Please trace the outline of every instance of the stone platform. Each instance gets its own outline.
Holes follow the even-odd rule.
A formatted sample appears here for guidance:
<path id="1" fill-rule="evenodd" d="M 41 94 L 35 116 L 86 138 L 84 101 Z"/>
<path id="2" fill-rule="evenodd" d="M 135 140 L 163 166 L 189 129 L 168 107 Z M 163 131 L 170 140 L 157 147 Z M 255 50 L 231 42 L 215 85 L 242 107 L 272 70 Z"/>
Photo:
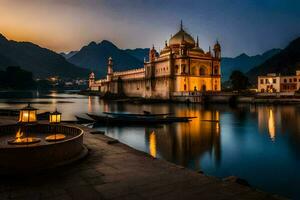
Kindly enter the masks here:
<path id="1" fill-rule="evenodd" d="M 94 135 L 90 133 L 92 129 L 80 126 L 85 132 L 84 139 L 84 143 L 90 150 L 89 156 L 76 163 L 31 176 L 3 177 L 0 178 L 0 199 L 28 199 L 32 200 L 37 199 L 78 199 L 82 200 L 91 199 L 157 199 L 161 200 L 168 199 L 230 199 L 282 199 L 236 183 L 219 180 L 187 169 L 165 161 L 153 158 L 145 153 L 140 152 L 103 135 Z"/>

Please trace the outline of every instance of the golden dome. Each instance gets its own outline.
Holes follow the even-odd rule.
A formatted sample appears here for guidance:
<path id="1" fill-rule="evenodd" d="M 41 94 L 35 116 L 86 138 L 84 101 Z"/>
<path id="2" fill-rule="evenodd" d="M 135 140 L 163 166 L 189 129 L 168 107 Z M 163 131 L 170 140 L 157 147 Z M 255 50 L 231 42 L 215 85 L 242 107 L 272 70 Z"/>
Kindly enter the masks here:
<path id="1" fill-rule="evenodd" d="M 171 46 L 176 45 L 180 45 L 182 42 L 183 39 L 185 43 L 192 46 L 195 46 L 195 41 L 191 35 L 190 35 L 181 28 L 180 31 L 179 31 L 172 37 L 171 38 L 169 41 L 169 45 Z"/>

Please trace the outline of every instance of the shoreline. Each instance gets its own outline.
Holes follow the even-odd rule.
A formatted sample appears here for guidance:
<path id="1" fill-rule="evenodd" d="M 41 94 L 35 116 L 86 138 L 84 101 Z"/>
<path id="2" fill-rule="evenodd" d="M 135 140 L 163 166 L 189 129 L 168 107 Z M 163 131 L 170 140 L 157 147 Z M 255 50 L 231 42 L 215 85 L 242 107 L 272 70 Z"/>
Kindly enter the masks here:
<path id="1" fill-rule="evenodd" d="M 50 198 L 57 198 L 61 199 L 76 198 L 79 193 L 87 198 L 94 199 L 176 199 L 267 199 L 285 199 L 280 196 L 263 192 L 255 188 L 247 186 L 247 182 L 237 178 L 226 178 L 222 180 L 215 177 L 205 175 L 201 172 L 197 172 L 161 159 L 157 159 L 144 152 L 135 149 L 103 134 L 91 134 L 96 130 L 81 125 L 67 123 L 69 125 L 76 126 L 84 130 L 84 144 L 90 151 L 89 155 L 84 159 L 76 163 L 54 169 L 50 172 L 35 176 L 25 180 L 20 177 L 9 177 L 9 180 L 4 180 L 0 182 L 0 198 L 32 198 L 37 197 L 41 199 Z M 12 122 L 16 119 L 12 117 L 0 117 L 1 125 Z"/>
<path id="2" fill-rule="evenodd" d="M 243 104 L 268 105 L 277 105 L 296 104 L 300 104 L 300 96 L 285 96 L 281 97 L 273 96 L 262 96 L 255 94 L 250 95 L 230 93 L 224 93 L 212 94 L 208 93 L 201 96 L 191 96 L 183 97 L 172 99 L 151 99 L 140 97 L 129 97 L 122 95 L 120 96 L 112 94 L 107 94 L 105 95 L 98 92 L 88 91 L 80 91 L 78 94 L 86 96 L 98 96 L 100 99 L 117 102 L 133 103 L 138 104 L 144 104 L 167 103 L 183 103 L 187 104 L 191 103 L 202 104 L 225 104 L 230 105 L 239 104 Z"/>

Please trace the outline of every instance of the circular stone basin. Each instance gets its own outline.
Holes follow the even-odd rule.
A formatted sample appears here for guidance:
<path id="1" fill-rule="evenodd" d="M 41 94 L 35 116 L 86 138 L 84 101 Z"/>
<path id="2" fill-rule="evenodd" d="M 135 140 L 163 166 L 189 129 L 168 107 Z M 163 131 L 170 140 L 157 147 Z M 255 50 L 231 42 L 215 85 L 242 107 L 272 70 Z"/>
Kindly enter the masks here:
<path id="1" fill-rule="evenodd" d="M 23 137 L 25 138 L 20 138 L 8 140 L 8 144 L 17 145 L 26 145 L 40 142 L 41 140 L 40 138 L 30 137 Z"/>
<path id="2" fill-rule="evenodd" d="M 71 126 L 61 125 L 42 124 L 24 125 L 15 124 L 13 125 L 8 125 L 0 126 L 0 173 L 5 174 L 20 172 L 29 173 L 64 165 L 79 159 L 88 153 L 83 144 L 83 131 L 79 128 Z"/>
<path id="3" fill-rule="evenodd" d="M 54 135 L 50 135 L 45 138 L 46 141 L 51 142 L 60 141 L 65 139 L 66 137 L 66 135 L 62 134 L 52 134 Z"/>

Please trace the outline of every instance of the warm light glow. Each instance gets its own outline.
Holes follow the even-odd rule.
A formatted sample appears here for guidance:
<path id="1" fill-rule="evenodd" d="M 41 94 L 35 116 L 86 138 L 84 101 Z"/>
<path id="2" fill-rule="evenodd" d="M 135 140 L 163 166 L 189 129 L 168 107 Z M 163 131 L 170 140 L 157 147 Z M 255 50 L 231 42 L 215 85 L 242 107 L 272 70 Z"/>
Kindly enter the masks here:
<path id="1" fill-rule="evenodd" d="M 269 134 L 272 141 L 275 141 L 275 133 L 276 135 L 275 130 L 275 120 L 273 115 L 273 111 L 271 108 L 269 111 L 269 117 L 268 124 Z"/>
<path id="2" fill-rule="evenodd" d="M 60 123 L 61 121 L 61 113 L 55 112 L 53 113 L 51 113 L 49 117 L 49 122 L 52 123 Z"/>
<path id="3" fill-rule="evenodd" d="M 30 123 L 35 122 L 37 121 L 36 114 L 36 110 L 21 110 L 19 116 L 19 120 L 17 121 L 24 123 Z"/>
<path id="4" fill-rule="evenodd" d="M 88 96 L 88 112 L 92 112 L 92 100 L 91 96 Z"/>
<path id="5" fill-rule="evenodd" d="M 16 134 L 16 138 L 15 142 L 22 142 L 21 137 L 23 136 L 23 132 L 21 132 L 21 128 L 19 128 Z"/>
<path id="6" fill-rule="evenodd" d="M 14 139 L 8 140 L 8 143 L 12 145 L 19 145 L 28 144 L 40 142 L 40 139 L 39 138 L 31 137 L 23 137 L 24 135 L 23 131 L 21 130 L 21 126 L 18 130 Z"/>
<path id="7" fill-rule="evenodd" d="M 153 130 L 150 134 L 149 139 L 149 147 L 150 155 L 154 157 L 158 156 L 157 155 L 156 148 L 156 136 L 154 131 Z"/>
<path id="8" fill-rule="evenodd" d="M 64 140 L 66 137 L 64 134 L 52 134 L 54 135 L 50 135 L 45 138 L 47 142 L 48 140 L 48 142 L 55 141 Z"/>

